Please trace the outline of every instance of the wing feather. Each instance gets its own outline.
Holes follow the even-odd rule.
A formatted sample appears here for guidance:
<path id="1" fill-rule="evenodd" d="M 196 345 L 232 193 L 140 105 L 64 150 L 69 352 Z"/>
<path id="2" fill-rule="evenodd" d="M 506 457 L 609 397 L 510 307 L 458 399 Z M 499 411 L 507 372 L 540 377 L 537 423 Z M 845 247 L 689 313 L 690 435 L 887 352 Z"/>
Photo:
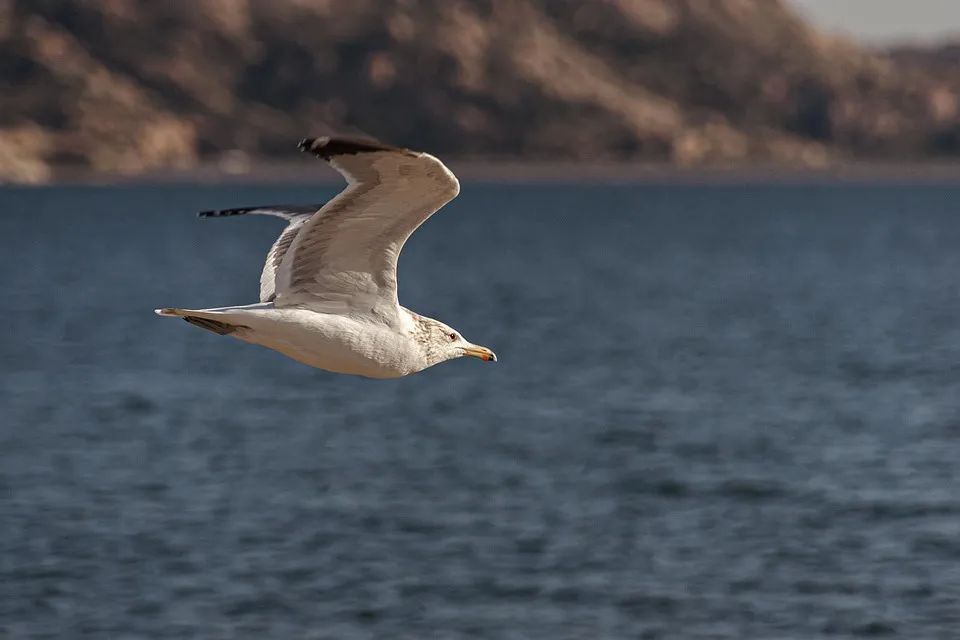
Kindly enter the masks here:
<path id="1" fill-rule="evenodd" d="M 305 215 L 311 215 L 323 207 L 325 203 L 299 205 L 295 204 L 273 205 L 264 205 L 215 210 L 202 211 L 197 214 L 200 218 L 217 217 L 225 217 L 243 215 L 267 215 L 289 220 Z"/>
<path id="2" fill-rule="evenodd" d="M 459 184 L 455 176 L 437 159 L 430 155 L 371 142 L 334 138 L 316 138 L 302 141 L 300 148 L 324 159 L 345 177 L 348 187 L 301 224 L 281 260 L 276 275 L 276 306 L 322 306 L 334 302 L 395 317 L 399 314 L 396 268 L 399 255 L 406 240 L 423 222 L 459 193 Z"/>

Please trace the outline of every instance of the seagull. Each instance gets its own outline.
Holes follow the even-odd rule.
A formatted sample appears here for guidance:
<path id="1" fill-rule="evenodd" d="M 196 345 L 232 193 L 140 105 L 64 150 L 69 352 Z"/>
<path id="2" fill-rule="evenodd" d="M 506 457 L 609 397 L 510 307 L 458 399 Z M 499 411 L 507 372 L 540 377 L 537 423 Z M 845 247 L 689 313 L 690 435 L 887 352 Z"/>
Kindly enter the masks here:
<path id="1" fill-rule="evenodd" d="M 494 351 L 468 341 L 450 326 L 400 306 L 397 291 L 397 261 L 405 242 L 420 225 L 459 193 L 459 180 L 433 155 L 371 141 L 336 137 L 302 139 L 298 148 L 325 160 L 347 180 L 347 187 L 328 203 L 312 205 L 272 205 L 199 212 L 200 218 L 249 215 L 273 215 L 288 223 L 269 251 L 260 279 L 260 303 L 247 305 L 204 309 L 162 308 L 154 311 L 161 316 L 178 317 L 198 327 L 272 349 L 306 365 L 333 372 L 379 379 L 396 378 L 412 374 L 451 359 L 467 356 L 496 362 Z"/>

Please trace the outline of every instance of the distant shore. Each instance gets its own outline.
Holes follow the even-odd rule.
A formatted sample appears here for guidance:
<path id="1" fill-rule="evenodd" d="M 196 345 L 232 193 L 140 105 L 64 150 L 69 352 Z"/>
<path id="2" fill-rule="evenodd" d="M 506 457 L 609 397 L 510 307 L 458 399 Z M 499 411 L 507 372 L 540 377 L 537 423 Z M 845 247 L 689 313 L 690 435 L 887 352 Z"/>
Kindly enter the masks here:
<path id="1" fill-rule="evenodd" d="M 674 165 L 651 163 L 621 163 L 600 161 L 565 162 L 451 160 L 447 164 L 463 182 L 612 184 L 619 183 L 716 184 L 813 184 L 852 183 L 947 184 L 960 183 L 960 162 L 876 163 L 849 163 L 813 168 L 758 165 L 678 167 Z M 260 162 L 239 168 L 207 163 L 187 169 L 166 169 L 133 174 L 104 173 L 81 167 L 54 167 L 51 179 L 34 186 L 55 185 L 111 185 L 188 183 L 207 184 L 273 184 L 340 183 L 340 178 L 334 172 L 314 162 Z"/>

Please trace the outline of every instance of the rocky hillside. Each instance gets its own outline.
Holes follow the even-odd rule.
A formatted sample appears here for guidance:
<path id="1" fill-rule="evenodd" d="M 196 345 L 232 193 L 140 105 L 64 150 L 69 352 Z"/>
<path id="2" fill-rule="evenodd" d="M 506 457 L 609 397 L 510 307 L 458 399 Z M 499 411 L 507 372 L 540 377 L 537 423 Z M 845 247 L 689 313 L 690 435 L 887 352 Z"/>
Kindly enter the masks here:
<path id="1" fill-rule="evenodd" d="M 214 161 L 241 168 L 247 163 L 291 158 L 293 143 L 307 133 L 359 131 L 394 143 L 459 157 L 545 159 L 639 159 L 680 164 L 767 162 L 810 166 L 848 158 L 916 158 L 960 154 L 960 87 L 943 69 L 872 52 L 815 31 L 778 0 L 350 0 L 110 0 L 0 0 L 0 67 L 5 88 L 0 94 L 0 176 L 24 181 L 50 178 L 51 167 L 83 165 L 99 171 L 128 173 Z"/>

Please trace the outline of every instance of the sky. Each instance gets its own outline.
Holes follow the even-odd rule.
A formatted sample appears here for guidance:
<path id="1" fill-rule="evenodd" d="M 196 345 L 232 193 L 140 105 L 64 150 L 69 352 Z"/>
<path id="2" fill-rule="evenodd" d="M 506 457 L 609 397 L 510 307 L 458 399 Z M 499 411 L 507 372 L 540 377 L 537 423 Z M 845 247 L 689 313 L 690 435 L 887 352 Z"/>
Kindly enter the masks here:
<path id="1" fill-rule="evenodd" d="M 960 40 L 960 0 L 788 0 L 793 5 L 817 24 L 832 31 L 844 33 L 872 43 L 885 44 L 907 41 L 927 42 L 948 39 Z"/>

